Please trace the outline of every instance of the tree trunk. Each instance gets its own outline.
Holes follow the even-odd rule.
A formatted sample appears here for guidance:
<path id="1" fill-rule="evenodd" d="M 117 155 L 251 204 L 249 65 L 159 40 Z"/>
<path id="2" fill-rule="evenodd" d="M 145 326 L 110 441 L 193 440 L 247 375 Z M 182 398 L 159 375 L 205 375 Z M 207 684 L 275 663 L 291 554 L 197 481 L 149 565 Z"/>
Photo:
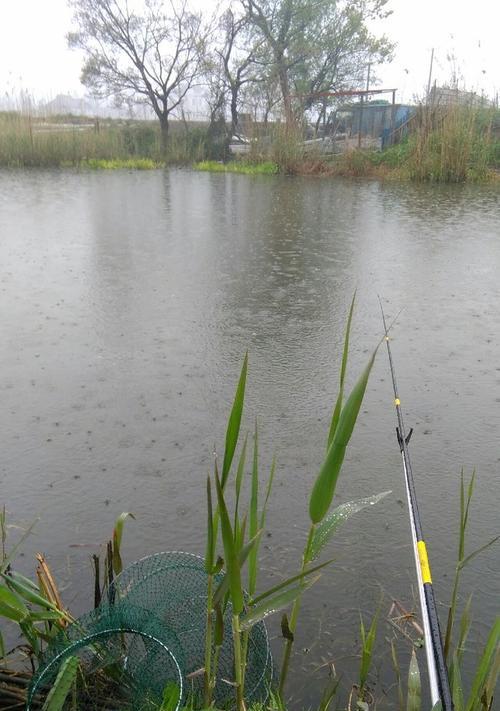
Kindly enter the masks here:
<path id="1" fill-rule="evenodd" d="M 295 119 L 292 108 L 292 104 L 289 85 L 287 70 L 285 66 L 281 65 L 278 72 L 280 88 L 282 93 L 285 115 L 286 129 L 293 129 L 295 125 Z"/>
<path id="2" fill-rule="evenodd" d="M 160 118 L 160 145 L 162 158 L 165 159 L 167 158 L 168 142 L 169 132 L 168 115 L 163 114 Z"/>
<path id="3" fill-rule="evenodd" d="M 236 84 L 235 86 L 231 86 L 231 100 L 230 104 L 231 114 L 231 138 L 237 133 L 238 129 L 238 110 L 237 106 L 238 92 L 239 88 Z"/>

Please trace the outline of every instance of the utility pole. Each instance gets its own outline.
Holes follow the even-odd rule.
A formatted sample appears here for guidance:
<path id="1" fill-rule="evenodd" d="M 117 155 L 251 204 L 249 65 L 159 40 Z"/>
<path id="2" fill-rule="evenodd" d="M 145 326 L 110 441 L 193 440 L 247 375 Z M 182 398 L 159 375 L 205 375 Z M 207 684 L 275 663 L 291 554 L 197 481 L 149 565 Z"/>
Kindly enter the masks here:
<path id="1" fill-rule="evenodd" d="M 360 101 L 359 121 L 358 134 L 358 149 L 361 148 L 361 135 L 362 125 L 363 103 L 363 97 L 361 94 Z M 370 78 L 371 62 L 368 62 L 367 76 L 366 89 L 367 93 L 369 90 Z M 368 101 L 368 93 L 366 97 Z"/>
<path id="2" fill-rule="evenodd" d="M 434 56 L 434 48 L 432 48 L 431 53 L 430 65 L 427 89 L 427 103 L 429 99 L 432 77 L 433 64 Z"/>

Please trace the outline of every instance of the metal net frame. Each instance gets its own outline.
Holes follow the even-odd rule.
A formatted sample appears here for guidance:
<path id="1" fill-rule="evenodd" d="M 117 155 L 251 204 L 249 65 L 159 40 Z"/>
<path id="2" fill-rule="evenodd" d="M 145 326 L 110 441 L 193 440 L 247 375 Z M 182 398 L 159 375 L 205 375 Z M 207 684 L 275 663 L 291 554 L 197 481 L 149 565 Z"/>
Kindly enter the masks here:
<path id="1" fill-rule="evenodd" d="M 131 604 L 150 611 L 175 633 L 182 648 L 185 666 L 187 693 L 201 700 L 203 693 L 207 604 L 207 576 L 204 559 L 197 555 L 178 551 L 156 553 L 139 560 L 128 566 L 114 581 L 111 592 L 120 605 Z M 253 626 L 249 633 L 245 683 L 245 699 L 250 702 L 267 700 L 274 676 L 273 663 L 266 626 L 261 622 Z M 228 603 L 223 615 L 224 625 L 224 639 L 219 654 L 213 698 L 216 704 L 223 709 L 234 704 L 234 661 L 231 628 L 232 610 Z M 214 590 L 223 579 L 224 574 L 220 573 L 214 576 Z"/>

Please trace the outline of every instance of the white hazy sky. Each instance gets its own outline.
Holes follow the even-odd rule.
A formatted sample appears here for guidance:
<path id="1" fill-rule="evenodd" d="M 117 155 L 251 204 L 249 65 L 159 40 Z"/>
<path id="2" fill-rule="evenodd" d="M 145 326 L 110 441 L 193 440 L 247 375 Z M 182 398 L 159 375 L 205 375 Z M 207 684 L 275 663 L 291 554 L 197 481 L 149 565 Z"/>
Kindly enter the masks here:
<path id="1" fill-rule="evenodd" d="M 389 6 L 393 11 L 392 16 L 376 27 L 398 44 L 394 61 L 391 65 L 374 68 L 384 88 L 398 88 L 398 101 L 409 101 L 416 95 L 423 96 L 427 82 L 431 49 L 435 48 L 433 79 L 442 84 L 451 76 L 452 68 L 449 56 L 456 57 L 455 66 L 466 87 L 493 96 L 500 91 L 499 50 L 500 4 L 499 0 L 477 0 L 473 2 L 462 0 L 389 0 Z M 86 92 L 79 82 L 81 55 L 67 49 L 65 36 L 71 27 L 71 14 L 65 0 L 0 0 L 0 97 L 18 92 L 20 88 L 27 90 L 38 99 L 49 99 L 60 93 L 70 93 L 79 97 Z M 207 9 L 212 7 L 214 0 L 206 0 Z M 203 6 L 203 0 L 198 0 L 197 4 Z"/>

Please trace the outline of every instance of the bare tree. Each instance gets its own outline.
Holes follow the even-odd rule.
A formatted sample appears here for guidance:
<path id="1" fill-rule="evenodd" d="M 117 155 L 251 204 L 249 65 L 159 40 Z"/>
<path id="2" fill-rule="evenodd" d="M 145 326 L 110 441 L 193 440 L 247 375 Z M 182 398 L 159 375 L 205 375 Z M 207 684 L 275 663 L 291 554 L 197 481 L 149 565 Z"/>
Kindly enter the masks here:
<path id="1" fill-rule="evenodd" d="M 119 102 L 124 101 L 148 104 L 160 121 L 162 152 L 167 150 L 170 117 L 181 105 L 186 95 L 195 84 L 202 73 L 208 30 L 203 24 L 200 13 L 193 12 L 188 8 L 186 0 L 145 0 L 141 12 L 133 11 L 130 0 L 70 0 L 77 30 L 67 36 L 69 45 L 83 50 L 86 58 L 82 71 L 82 83 L 99 96 L 112 96 Z"/>
<path id="2" fill-rule="evenodd" d="M 222 16 L 221 23 L 223 35 L 223 41 L 220 47 L 215 50 L 219 59 L 229 100 L 231 119 L 231 135 L 238 133 L 238 118 L 241 90 L 247 84 L 260 81 L 260 66 L 263 62 L 258 58 L 263 45 L 263 40 L 257 36 L 253 27 L 249 22 L 247 17 L 243 15 L 238 17 L 233 7 L 229 7 Z"/>

